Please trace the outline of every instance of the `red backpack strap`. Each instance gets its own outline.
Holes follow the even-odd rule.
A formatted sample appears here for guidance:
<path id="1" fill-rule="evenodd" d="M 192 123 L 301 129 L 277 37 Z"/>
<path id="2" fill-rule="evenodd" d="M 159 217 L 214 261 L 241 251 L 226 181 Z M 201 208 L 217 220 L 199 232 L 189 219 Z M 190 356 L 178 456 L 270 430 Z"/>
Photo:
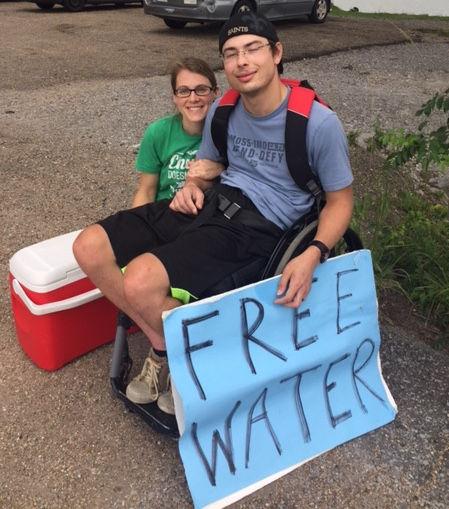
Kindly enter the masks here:
<path id="1" fill-rule="evenodd" d="M 299 80 L 287 79 L 280 79 L 283 83 L 291 88 L 296 87 L 301 87 L 305 89 L 309 89 L 315 92 L 315 98 L 314 100 L 318 102 L 324 106 L 330 109 L 332 109 L 314 90 L 314 89 L 307 80 L 297 81 Z"/>
<path id="2" fill-rule="evenodd" d="M 238 101 L 238 100 L 240 96 L 239 92 L 233 89 L 228 89 L 224 94 L 219 101 L 219 103 L 218 108 L 223 107 L 230 106 L 234 107 Z"/>
<path id="3" fill-rule="evenodd" d="M 312 194 L 319 203 L 323 197 L 323 191 L 317 176 L 312 171 L 309 164 L 308 157 L 306 139 L 307 125 L 313 103 L 316 99 L 316 94 L 311 88 L 307 88 L 303 86 L 292 86 L 288 102 L 285 131 L 285 147 L 286 161 L 291 175 L 296 184 L 303 190 Z"/>
<path id="4" fill-rule="evenodd" d="M 281 78 L 281 82 L 285 85 L 291 88 L 300 86 L 301 84 L 302 83 L 298 80 L 287 78 Z"/>
<path id="5" fill-rule="evenodd" d="M 311 109 L 316 96 L 315 92 L 311 89 L 302 87 L 303 86 L 292 87 L 288 103 L 288 110 L 296 114 L 309 119 Z"/>

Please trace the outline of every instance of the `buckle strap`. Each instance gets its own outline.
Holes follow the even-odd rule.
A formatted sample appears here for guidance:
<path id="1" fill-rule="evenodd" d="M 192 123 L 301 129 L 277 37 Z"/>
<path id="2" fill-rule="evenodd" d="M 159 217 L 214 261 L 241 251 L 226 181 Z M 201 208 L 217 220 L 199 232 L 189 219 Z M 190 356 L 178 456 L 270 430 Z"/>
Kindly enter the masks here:
<path id="1" fill-rule="evenodd" d="M 239 204 L 230 201 L 230 200 L 220 193 L 218 195 L 218 210 L 223 213 L 224 216 L 229 220 L 238 212 L 240 211 L 241 207 Z"/>
<path id="2" fill-rule="evenodd" d="M 244 209 L 239 204 L 232 202 L 226 197 L 219 193 L 218 196 L 218 210 L 230 221 L 237 213 L 236 221 L 237 221 L 247 226 L 278 235 L 282 231 L 279 227 L 256 211 Z"/>
<path id="3" fill-rule="evenodd" d="M 235 216 L 237 221 L 247 226 L 278 236 L 282 231 L 279 227 L 256 211 L 245 209 L 240 205 L 230 200 L 222 194 L 217 192 L 213 189 L 209 189 L 205 193 L 208 199 L 207 203 L 199 215 L 186 228 L 183 233 L 199 227 L 209 220 L 217 210 L 223 214 L 227 220 L 231 220 Z"/>

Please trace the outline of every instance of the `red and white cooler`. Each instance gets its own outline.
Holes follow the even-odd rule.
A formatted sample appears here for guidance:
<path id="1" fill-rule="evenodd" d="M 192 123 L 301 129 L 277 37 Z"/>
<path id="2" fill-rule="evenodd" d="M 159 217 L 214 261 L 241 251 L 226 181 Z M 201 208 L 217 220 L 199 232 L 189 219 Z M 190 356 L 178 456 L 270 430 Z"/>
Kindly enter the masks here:
<path id="1" fill-rule="evenodd" d="M 79 267 L 72 253 L 72 245 L 79 232 L 75 231 L 20 249 L 10 260 L 10 288 L 12 308 L 19 342 L 26 353 L 38 367 L 50 371 L 56 370 L 76 358 L 114 339 L 116 326 L 117 310 L 90 281 Z"/>

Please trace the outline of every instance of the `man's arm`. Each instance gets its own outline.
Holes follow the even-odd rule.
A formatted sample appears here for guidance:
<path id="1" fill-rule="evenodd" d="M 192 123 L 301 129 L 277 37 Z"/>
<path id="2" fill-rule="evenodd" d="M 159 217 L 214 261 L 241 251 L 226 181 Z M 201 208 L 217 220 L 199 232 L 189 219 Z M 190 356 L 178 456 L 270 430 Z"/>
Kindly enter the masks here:
<path id="1" fill-rule="evenodd" d="M 197 215 L 198 211 L 202 209 L 204 201 L 204 191 L 213 185 L 213 180 L 206 179 L 199 176 L 191 177 L 187 174 L 187 178 L 183 188 L 176 194 L 170 205 L 171 210 L 183 213 Z M 198 152 L 196 156 L 199 160 L 217 161 L 219 165 L 220 155 L 213 142 L 211 132 L 211 120 L 218 104 L 216 101 L 209 110 L 206 119 L 203 131 L 202 141 Z"/>
<path id="2" fill-rule="evenodd" d="M 320 250 L 314 246 L 309 246 L 304 252 L 291 260 L 285 267 L 278 287 L 276 303 L 295 308 L 305 299 L 310 290 L 313 273 L 320 261 Z M 326 204 L 320 213 L 317 232 L 315 238 L 323 243 L 331 250 L 341 238 L 347 229 L 351 220 L 353 205 L 352 185 L 338 191 L 326 192 Z"/>
<path id="3" fill-rule="evenodd" d="M 188 172 L 186 181 L 183 187 L 175 196 L 170 204 L 170 208 L 175 211 L 187 214 L 197 215 L 203 206 L 204 200 L 204 191 L 213 186 L 213 178 L 211 179 L 209 170 L 203 175 L 190 176 Z M 212 140 L 210 129 L 211 118 L 215 109 L 213 106 L 208 113 L 203 131 L 202 141 L 197 156 L 198 160 L 190 164 L 195 165 L 197 162 L 204 161 L 203 171 L 207 164 L 210 163 L 216 165 L 214 170 L 221 173 L 219 158 L 220 160 L 220 156 Z"/>
<path id="4" fill-rule="evenodd" d="M 197 160 L 190 161 L 188 165 L 188 177 L 205 179 L 206 180 L 213 180 L 221 174 L 225 167 L 222 163 L 214 161 L 207 159 L 195 159 Z"/>
<path id="5" fill-rule="evenodd" d="M 189 169 L 185 183 L 183 187 L 175 196 L 170 205 L 172 210 L 183 213 L 196 215 L 203 205 L 204 200 L 203 191 L 212 186 L 214 179 L 220 175 L 224 168 L 223 164 L 215 161 L 204 159 L 191 161 L 189 164 Z"/>

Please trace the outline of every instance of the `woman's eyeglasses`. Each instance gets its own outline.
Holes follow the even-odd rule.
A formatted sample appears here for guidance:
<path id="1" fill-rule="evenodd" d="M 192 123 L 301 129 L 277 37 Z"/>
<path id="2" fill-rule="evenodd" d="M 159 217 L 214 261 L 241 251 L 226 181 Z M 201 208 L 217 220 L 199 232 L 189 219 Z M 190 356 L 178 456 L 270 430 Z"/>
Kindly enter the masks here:
<path id="1" fill-rule="evenodd" d="M 198 96 L 206 96 L 210 94 L 214 89 L 215 88 L 205 85 L 198 85 L 198 86 L 192 89 L 191 89 L 187 87 L 180 87 L 174 90 L 174 94 L 178 97 L 182 98 L 186 98 L 190 97 L 191 93 L 193 92 Z"/>

